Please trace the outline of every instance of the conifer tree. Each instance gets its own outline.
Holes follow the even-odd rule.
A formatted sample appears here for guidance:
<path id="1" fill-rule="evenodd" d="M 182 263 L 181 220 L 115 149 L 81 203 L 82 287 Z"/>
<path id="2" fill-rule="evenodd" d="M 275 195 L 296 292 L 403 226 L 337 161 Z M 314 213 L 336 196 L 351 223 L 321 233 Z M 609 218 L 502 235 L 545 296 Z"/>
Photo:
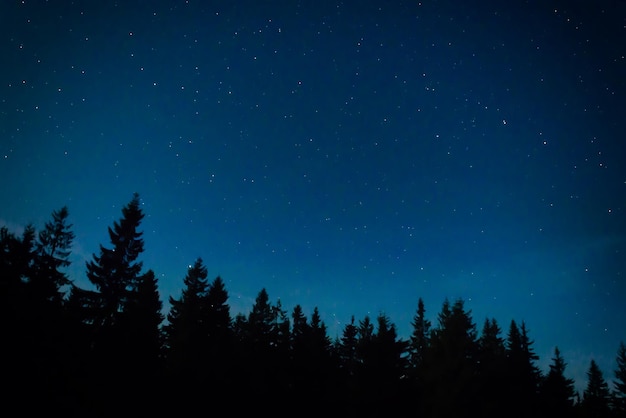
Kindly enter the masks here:
<path id="1" fill-rule="evenodd" d="M 7 227 L 0 227 L 0 296 L 5 298 L 1 301 L 3 307 L 16 306 L 22 306 L 24 303 L 24 285 L 30 276 L 34 254 L 35 238 L 36 231 L 33 225 L 29 224 L 25 228 L 20 238 L 14 233 L 9 231 Z"/>
<path id="2" fill-rule="evenodd" d="M 480 384 L 479 389 L 482 394 L 481 416 L 486 417 L 495 417 L 500 415 L 504 404 L 504 393 L 503 388 L 505 384 L 506 373 L 505 368 L 506 362 L 504 339 L 501 336 L 501 330 L 495 318 L 487 319 L 484 322 L 482 332 L 478 341 L 479 349 L 478 360 L 479 358 L 478 369 Z"/>
<path id="3" fill-rule="evenodd" d="M 163 305 L 159 294 L 156 276 L 152 270 L 148 270 L 145 274 L 141 275 L 137 283 L 137 287 L 124 312 L 127 339 L 126 340 L 129 347 L 128 359 L 131 367 L 146 375 L 150 375 L 160 367 L 160 360 L 162 356 L 163 340 L 161 325 L 164 319 L 162 311 Z"/>
<path id="4" fill-rule="evenodd" d="M 266 289 L 262 288 L 257 295 L 251 310 L 243 324 L 243 338 L 242 357 L 240 357 L 240 363 L 242 375 L 240 377 L 245 390 L 254 395 L 257 400 L 265 399 L 272 391 L 280 391 L 278 386 L 283 384 L 272 371 L 276 366 L 275 348 L 274 317 L 276 312 L 269 300 L 269 296 Z"/>
<path id="5" fill-rule="evenodd" d="M 611 415 L 610 404 L 610 391 L 607 383 L 603 376 L 602 372 L 596 362 L 592 358 L 587 374 L 587 384 L 583 393 L 583 397 L 581 407 L 585 416 L 595 418 L 607 418 Z"/>
<path id="6" fill-rule="evenodd" d="M 3 397 L 4 403 L 3 407 L 6 411 L 19 410 L 27 415 L 33 412 L 27 408 L 32 406 L 32 402 L 26 397 L 27 393 L 24 389 L 39 383 L 42 379 L 37 370 L 40 364 L 33 365 L 33 356 L 39 350 L 33 350 L 33 316 L 31 312 L 31 306 L 27 293 L 27 282 L 31 274 L 34 256 L 35 230 L 34 226 L 28 225 L 20 236 L 11 232 L 5 227 L 0 227 L 0 332 L 2 336 L 3 361 L 2 375 L 4 392 Z M 37 395 L 42 394 L 41 390 L 33 390 Z"/>
<path id="7" fill-rule="evenodd" d="M 533 415 L 537 413 L 538 403 L 538 391 L 541 378 L 541 373 L 536 364 L 538 357 L 531 346 L 535 343 L 529 337 L 525 322 L 522 323 L 520 328 L 514 319 L 510 324 L 505 344 L 506 350 L 506 373 L 507 377 L 505 386 L 506 392 L 504 396 L 505 404 L 517 406 L 510 411 L 512 416 L 519 417 L 524 417 Z"/>
<path id="8" fill-rule="evenodd" d="M 63 270 L 70 265 L 69 258 L 74 235 L 68 222 L 69 213 L 67 207 L 52 212 L 52 219 L 46 222 L 43 229 L 37 234 L 37 239 L 34 243 L 33 259 L 25 286 L 27 297 L 24 319 L 28 320 L 28 347 L 31 352 L 28 362 L 34 368 L 37 378 L 33 377 L 33 382 L 50 382 L 49 387 L 42 388 L 42 392 L 50 395 L 51 400 L 59 397 L 62 385 L 54 380 L 66 375 L 67 369 L 66 365 L 73 360 L 69 351 L 71 336 L 64 313 L 64 293 L 67 286 L 71 283 L 67 275 Z"/>
<path id="9" fill-rule="evenodd" d="M 272 334 L 274 319 L 274 311 L 269 300 L 269 295 L 264 287 L 259 292 L 252 307 L 251 311 L 248 316 L 247 323 L 247 328 L 249 341 L 254 349 L 259 353 L 263 353 L 267 354 L 272 344 Z"/>
<path id="10" fill-rule="evenodd" d="M 166 341 L 167 357 L 170 371 L 177 375 L 186 376 L 195 380 L 205 372 L 204 367 L 208 335 L 207 322 L 205 305 L 204 301 L 208 293 L 207 269 L 204 265 L 202 258 L 198 257 L 188 269 L 183 282 L 184 286 L 180 298 L 169 297 L 170 310 L 167 316 L 167 323 L 164 327 Z"/>
<path id="11" fill-rule="evenodd" d="M 446 299 L 438 316 L 438 325 L 431 335 L 431 343 L 428 355 L 428 369 L 426 375 L 426 384 L 429 388 L 426 396 L 429 400 L 432 415 L 450 416 L 476 413 L 475 407 L 476 393 L 476 368 L 478 348 L 476 327 L 472 320 L 471 313 L 465 310 L 463 300 L 459 299 L 452 304 Z"/>
<path id="12" fill-rule="evenodd" d="M 129 298 L 130 294 L 136 287 L 143 264 L 137 260 L 144 248 L 144 242 L 139 227 L 144 216 L 140 203 L 139 195 L 135 193 L 129 203 L 122 208 L 122 219 L 113 223 L 113 227 L 107 228 L 112 248 L 106 248 L 100 244 L 100 253 L 97 257 L 94 253 L 92 261 L 87 262 L 87 277 L 97 290 L 98 304 L 100 308 L 100 316 L 94 320 L 97 325 L 105 329 L 115 326 Z"/>
<path id="13" fill-rule="evenodd" d="M 566 363 L 560 353 L 559 347 L 555 347 L 554 353 L 548 374 L 542 382 L 541 389 L 542 411 L 545 416 L 553 417 L 554 416 L 564 417 L 569 416 L 573 413 L 574 399 L 576 394 L 574 388 L 574 383 L 573 379 L 565 377 L 565 373 Z"/>
<path id="14" fill-rule="evenodd" d="M 373 340 L 375 349 L 374 358 L 376 372 L 379 382 L 386 386 L 393 391 L 397 390 L 399 382 L 405 375 L 407 371 L 408 361 L 408 342 L 399 338 L 395 326 L 387 315 L 382 313 L 377 316 L 377 328 Z"/>
<path id="15" fill-rule="evenodd" d="M 425 354 L 430 344 L 430 331 L 431 323 L 425 316 L 425 307 L 422 298 L 419 298 L 417 311 L 411 324 L 413 329 L 410 339 L 410 364 L 414 371 L 418 373 L 421 368 L 422 368 Z"/>
<path id="16" fill-rule="evenodd" d="M 306 329 L 306 336 L 307 346 L 306 355 L 305 378 L 309 381 L 305 386 L 306 390 L 305 394 L 307 398 L 311 397 L 321 399 L 327 398 L 330 394 L 326 392 L 331 382 L 330 375 L 332 366 L 331 361 L 331 341 L 327 334 L 327 328 L 320 315 L 318 307 L 314 307 L 310 319 L 309 325 Z M 317 407 L 316 411 L 321 411 Z"/>
<path id="17" fill-rule="evenodd" d="M 356 325 L 354 316 L 351 316 L 351 322 L 344 326 L 338 347 L 339 366 L 341 369 L 345 378 L 353 378 L 355 375 L 358 361 L 357 356 L 358 333 L 358 329 Z"/>
<path id="18" fill-rule="evenodd" d="M 61 269 L 70 266 L 69 258 L 73 240 L 75 236 L 71 229 L 72 225 L 67 223 L 69 213 L 67 207 L 52 212 L 52 220 L 46 223 L 43 230 L 39 232 L 35 248 L 36 257 L 29 283 L 30 293 L 36 302 L 40 305 L 53 303 L 59 308 L 62 303 L 64 295 L 63 288 L 70 284 L 69 278 Z"/>
<path id="19" fill-rule="evenodd" d="M 291 332 L 292 346 L 294 351 L 301 350 L 303 345 L 307 343 L 304 340 L 304 336 L 306 335 L 308 324 L 307 319 L 303 312 L 301 305 L 298 304 L 293 307 L 291 318 L 292 318 L 292 327 Z"/>
<path id="20" fill-rule="evenodd" d="M 205 303 L 207 311 L 208 355 L 212 358 L 213 368 L 221 369 L 224 365 L 230 363 L 233 349 L 233 343 L 232 320 L 228 303 L 228 294 L 224 282 L 220 276 L 217 276 L 209 285 Z"/>
<path id="21" fill-rule="evenodd" d="M 357 347 L 357 355 L 359 366 L 359 372 L 362 373 L 365 366 L 371 362 L 372 348 L 372 343 L 374 332 L 374 326 L 368 314 L 363 319 L 359 321 Z"/>
<path id="22" fill-rule="evenodd" d="M 626 418 L 626 346 L 624 342 L 620 342 L 616 359 L 617 367 L 614 372 L 614 387 L 613 398 L 614 409 L 617 415 L 622 418 Z"/>

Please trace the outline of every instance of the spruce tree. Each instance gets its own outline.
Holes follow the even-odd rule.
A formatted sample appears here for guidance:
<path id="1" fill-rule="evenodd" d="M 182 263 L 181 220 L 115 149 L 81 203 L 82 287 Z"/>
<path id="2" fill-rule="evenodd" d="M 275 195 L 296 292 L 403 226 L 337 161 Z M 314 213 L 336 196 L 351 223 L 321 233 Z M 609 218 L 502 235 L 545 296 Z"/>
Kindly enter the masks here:
<path id="1" fill-rule="evenodd" d="M 610 404 L 610 391 L 607 383 L 603 376 L 602 372 L 596 362 L 592 358 L 587 374 L 587 384 L 583 394 L 581 408 L 585 416 L 593 418 L 607 418 L 611 415 Z"/>
<path id="2" fill-rule="evenodd" d="M 201 258 L 197 258 L 193 265 L 189 266 L 187 273 L 183 280 L 183 287 L 181 295 L 178 299 L 170 295 L 169 300 L 170 308 L 167 318 L 167 323 L 164 327 L 168 365 L 171 372 L 186 379 L 196 381 L 205 372 L 206 352 L 208 335 L 205 300 L 208 291 L 207 270 Z"/>
<path id="3" fill-rule="evenodd" d="M 617 367 L 614 372 L 614 383 L 613 402 L 616 415 L 623 418 L 626 417 L 626 346 L 624 342 L 620 342 L 616 359 Z"/>
<path id="4" fill-rule="evenodd" d="M 505 370 L 506 360 L 504 340 L 501 336 L 501 330 L 495 318 L 487 319 L 484 322 L 482 332 L 478 341 L 479 349 L 478 358 L 479 389 L 482 400 L 481 404 L 481 416 L 486 417 L 495 417 L 500 415 L 504 405 L 504 397 L 505 393 L 503 389 L 505 384 L 506 372 Z"/>
<path id="5" fill-rule="evenodd" d="M 566 363 L 560 353 L 559 347 L 555 347 L 554 352 L 554 356 L 547 375 L 543 381 L 541 387 L 542 412 L 544 416 L 553 417 L 557 416 L 562 417 L 570 416 L 573 412 L 574 400 L 576 396 L 573 379 L 565 377 L 565 373 Z"/>
<path id="6" fill-rule="evenodd" d="M 89 365 L 90 369 L 89 374 L 93 384 L 94 405 L 101 407 L 105 414 L 110 414 L 122 404 L 136 404 L 136 397 L 133 392 L 134 380 L 129 378 L 132 360 L 138 355 L 130 342 L 134 340 L 134 324 L 139 320 L 132 315 L 140 315 L 136 309 L 137 305 L 139 285 L 142 279 L 142 262 L 137 260 L 144 250 L 144 242 L 139 228 L 144 217 L 139 196 L 136 192 L 130 201 L 122 209 L 122 218 L 108 228 L 111 248 L 100 245 L 99 255 L 93 255 L 93 260 L 86 263 L 87 277 L 96 290 L 76 293 L 76 295 L 87 299 L 77 303 L 88 308 L 87 312 L 92 315 L 87 318 L 92 356 Z"/>
<path id="7" fill-rule="evenodd" d="M 321 317 L 318 307 L 314 307 L 310 318 L 309 325 L 306 329 L 305 333 L 306 347 L 305 355 L 304 376 L 302 376 L 306 381 L 302 400 L 310 399 L 312 397 L 320 400 L 325 399 L 331 394 L 327 392 L 332 382 L 330 379 L 332 366 L 331 363 L 331 341 L 327 334 L 327 328 Z M 322 412 L 320 403 L 315 409 L 318 413 Z"/>
<path id="8" fill-rule="evenodd" d="M 67 207 L 52 212 L 52 220 L 46 223 L 43 230 L 39 232 L 35 248 L 36 257 L 34 266 L 29 282 L 30 293 L 38 304 L 54 304 L 59 308 L 63 301 L 65 287 L 71 283 L 68 277 L 62 270 L 70 265 L 69 257 L 73 240 L 75 236 L 71 229 L 72 225 L 67 222 L 69 215 Z"/>
<path id="9" fill-rule="evenodd" d="M 129 203 L 122 208 L 122 219 L 113 223 L 113 227 L 107 228 L 112 247 L 108 249 L 100 244 L 100 253 L 97 257 L 94 253 L 92 261 L 87 262 L 87 276 L 89 280 L 96 288 L 98 292 L 97 298 L 100 309 L 100 315 L 95 319 L 95 323 L 105 329 L 115 326 L 130 297 L 130 293 L 136 289 L 143 263 L 137 260 L 144 249 L 144 242 L 139 228 L 144 215 L 140 203 L 139 195 L 135 193 Z"/>
<path id="10" fill-rule="evenodd" d="M 536 415 L 538 406 L 538 395 L 539 385 L 541 381 L 541 373 L 536 364 L 538 357 L 535 353 L 532 347 L 534 343 L 529 337 L 525 322 L 523 322 L 519 328 L 515 320 L 511 320 L 505 344 L 506 350 L 506 359 L 505 363 L 506 377 L 504 400 L 505 405 L 515 405 L 510 412 L 511 416 L 518 417 L 524 417 Z"/>
<path id="11" fill-rule="evenodd" d="M 241 373 L 240 379 L 244 390 L 254 395 L 256 402 L 264 399 L 271 393 L 278 390 L 276 386 L 285 382 L 279 382 L 272 370 L 276 367 L 274 329 L 274 320 L 275 312 L 269 300 L 269 296 L 266 289 L 262 288 L 259 292 L 244 324 L 242 355 L 240 359 Z"/>
<path id="12" fill-rule="evenodd" d="M 207 311 L 208 350 L 207 354 L 211 359 L 211 370 L 216 374 L 225 378 L 229 368 L 231 367 L 233 360 L 234 336 L 233 338 L 232 320 L 228 303 L 229 296 L 224 283 L 221 277 L 217 276 L 209 285 L 205 304 Z"/>
<path id="13" fill-rule="evenodd" d="M 431 343 L 427 359 L 428 367 L 425 375 L 427 390 L 425 395 L 429 402 L 432 415 L 451 416 L 465 414 L 473 414 L 477 412 L 475 407 L 477 386 L 476 371 L 478 348 L 476 327 L 471 316 L 471 312 L 465 310 L 463 299 L 458 299 L 452 304 L 446 299 L 438 316 L 438 325 L 431 335 Z"/>
<path id="14" fill-rule="evenodd" d="M 342 371 L 342 376 L 347 379 L 353 379 L 356 373 L 358 359 L 357 357 L 358 329 L 356 325 L 354 316 L 351 316 L 351 321 L 344 326 L 338 347 L 339 365 Z"/>
<path id="15" fill-rule="evenodd" d="M 431 323 L 425 316 L 425 307 L 422 298 L 418 298 L 418 308 L 411 324 L 413 329 L 410 339 L 410 355 L 409 360 L 414 373 L 420 373 L 424 361 L 424 357 L 430 343 L 430 331 Z"/>

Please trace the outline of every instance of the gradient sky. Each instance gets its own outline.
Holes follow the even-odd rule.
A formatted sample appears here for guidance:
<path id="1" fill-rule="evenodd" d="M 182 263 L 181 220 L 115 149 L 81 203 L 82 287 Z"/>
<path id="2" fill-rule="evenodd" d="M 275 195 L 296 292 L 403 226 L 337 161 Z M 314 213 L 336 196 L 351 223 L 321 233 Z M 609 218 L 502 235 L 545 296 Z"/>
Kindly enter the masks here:
<path id="1" fill-rule="evenodd" d="M 121 209 L 138 191 L 145 206 L 143 268 L 155 270 L 166 309 L 169 295 L 179 297 L 187 266 L 202 256 L 211 276 L 225 279 L 232 313 L 248 312 L 262 287 L 288 310 L 300 303 L 308 316 L 316 305 L 334 338 L 350 318 L 387 314 L 406 339 L 420 296 L 433 322 L 445 298 L 463 298 L 480 330 L 485 317 L 496 317 L 505 334 L 512 319 L 526 322 L 544 371 L 557 345 L 568 363 L 566 372 L 582 390 L 591 357 L 597 361 L 608 380 L 612 378 L 619 341 L 626 341 L 626 154 L 626 4 L 619 1 L 482 1 L 479 6 L 460 1 L 95 1 L 1 1 L 0 6 L 0 223 L 18 232 L 30 221 L 40 229 L 53 211 L 67 204 L 76 235 L 70 276 L 80 286 L 89 288 L 84 265 L 102 245 L 109 246 L 107 227 L 121 217 Z"/>

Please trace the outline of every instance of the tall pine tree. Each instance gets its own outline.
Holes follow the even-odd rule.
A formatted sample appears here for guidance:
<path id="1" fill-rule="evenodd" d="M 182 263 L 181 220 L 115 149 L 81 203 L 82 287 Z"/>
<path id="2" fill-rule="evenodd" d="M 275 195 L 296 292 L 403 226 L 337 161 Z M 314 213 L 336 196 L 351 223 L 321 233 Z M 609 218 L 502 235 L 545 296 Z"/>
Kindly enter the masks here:
<path id="1" fill-rule="evenodd" d="M 626 418 L 626 346 L 624 342 L 620 342 L 616 359 L 617 367 L 614 372 L 614 387 L 613 398 L 614 409 L 617 415 L 622 418 Z"/>
<path id="2" fill-rule="evenodd" d="M 67 207 L 52 212 L 52 220 L 46 223 L 43 230 L 39 232 L 35 248 L 36 257 L 34 267 L 29 281 L 30 293 L 39 304 L 50 303 L 55 304 L 58 308 L 62 304 L 64 295 L 64 288 L 71 283 L 66 273 L 61 270 L 70 265 L 69 257 L 73 240 L 75 236 L 68 221 L 69 213 Z"/>
<path id="3" fill-rule="evenodd" d="M 167 316 L 167 323 L 164 327 L 165 334 L 168 365 L 169 371 L 179 378 L 195 382 L 204 376 L 206 369 L 208 341 L 209 337 L 207 311 L 205 301 L 209 286 L 207 280 L 208 272 L 201 258 L 197 258 L 194 263 L 188 268 L 187 273 L 183 280 L 184 285 L 181 296 L 177 299 L 171 296 L 169 298 L 170 309 Z"/>
<path id="4" fill-rule="evenodd" d="M 560 353 L 559 347 L 555 347 L 554 352 L 554 356 L 547 375 L 543 381 L 541 387 L 542 414 L 547 417 L 567 417 L 572 415 L 575 395 L 574 383 L 573 379 L 565 377 L 565 373 L 566 363 Z"/>
<path id="5" fill-rule="evenodd" d="M 491 318 L 484 321 L 482 332 L 478 342 L 479 346 L 479 350 L 478 357 L 479 389 L 482 395 L 481 410 L 481 416 L 486 418 L 500 416 L 504 406 L 504 390 L 506 374 L 505 365 L 506 358 L 504 341 L 501 335 L 501 330 L 495 318 Z"/>
<path id="6" fill-rule="evenodd" d="M 534 343 L 529 337 L 525 322 L 518 326 L 515 320 L 512 320 L 510 325 L 505 344 L 506 350 L 506 379 L 504 399 L 505 399 L 505 404 L 513 406 L 509 412 L 510 415 L 516 417 L 526 417 L 536 415 L 538 408 L 538 395 L 539 385 L 541 381 L 541 373 L 536 364 L 538 357 L 535 353 L 532 347 Z"/>
<path id="7" fill-rule="evenodd" d="M 425 375 L 427 390 L 425 394 L 429 402 L 431 413 L 437 416 L 453 416 L 465 414 L 471 415 L 476 413 L 476 368 L 478 349 L 477 332 L 471 316 L 471 312 L 465 310 L 463 300 L 459 299 L 452 304 L 446 299 L 438 316 L 438 325 L 431 335 L 431 343 L 427 359 L 428 367 Z"/>
<path id="8" fill-rule="evenodd" d="M 100 244 L 100 253 L 97 257 L 94 253 L 92 261 L 87 262 L 87 276 L 89 280 L 96 288 L 98 292 L 97 297 L 100 310 L 99 317 L 95 319 L 96 324 L 106 329 L 115 326 L 129 299 L 130 293 L 136 290 L 142 267 L 142 263 L 136 260 L 144 249 L 144 242 L 139 227 L 144 216 L 140 203 L 139 195 L 135 193 L 129 203 L 122 208 L 122 219 L 118 222 L 114 222 L 113 227 L 107 228 L 112 247 L 108 249 Z"/>
<path id="9" fill-rule="evenodd" d="M 609 387 L 603 376 L 602 372 L 596 362 L 592 358 L 587 374 L 587 385 L 583 393 L 583 397 L 581 406 L 584 416 L 592 418 L 607 418 L 611 416 L 610 402 L 611 400 Z"/>
<path id="10" fill-rule="evenodd" d="M 422 298 L 418 298 L 418 308 L 411 324 L 413 329 L 410 339 L 410 355 L 409 360 L 414 373 L 420 373 L 424 361 L 424 357 L 430 343 L 430 331 L 431 323 L 425 316 L 425 307 Z"/>

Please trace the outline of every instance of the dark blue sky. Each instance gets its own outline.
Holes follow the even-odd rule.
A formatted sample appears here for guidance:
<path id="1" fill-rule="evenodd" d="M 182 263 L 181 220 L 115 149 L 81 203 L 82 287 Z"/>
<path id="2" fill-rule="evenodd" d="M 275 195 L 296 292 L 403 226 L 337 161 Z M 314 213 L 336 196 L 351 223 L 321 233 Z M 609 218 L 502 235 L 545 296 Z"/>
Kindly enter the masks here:
<path id="1" fill-rule="evenodd" d="M 420 296 L 433 322 L 445 298 L 463 298 L 480 330 L 485 317 L 496 317 L 505 334 L 512 319 L 526 322 L 544 370 L 557 344 L 568 363 L 567 373 L 582 387 L 591 358 L 596 359 L 607 379 L 612 378 L 619 341 L 626 341 L 626 173 L 624 139 L 626 124 L 626 6 L 620 1 L 480 2 L 479 6 L 452 1 L 395 2 L 245 1 L 122 1 L 6 1 L 0 5 L 0 176 L 0 222 L 17 231 L 30 221 L 40 228 L 54 210 L 67 204 L 77 237 L 70 272 L 77 284 L 88 287 L 84 265 L 101 244 L 108 246 L 107 227 L 120 218 L 122 207 L 139 191 L 145 208 L 143 265 L 157 273 L 163 301 L 180 293 L 187 266 L 202 256 L 211 276 L 225 279 L 233 313 L 249 311 L 261 287 L 289 310 L 300 303 L 308 316 L 316 305 L 334 338 L 348 320 L 385 312 L 407 338 Z"/>

